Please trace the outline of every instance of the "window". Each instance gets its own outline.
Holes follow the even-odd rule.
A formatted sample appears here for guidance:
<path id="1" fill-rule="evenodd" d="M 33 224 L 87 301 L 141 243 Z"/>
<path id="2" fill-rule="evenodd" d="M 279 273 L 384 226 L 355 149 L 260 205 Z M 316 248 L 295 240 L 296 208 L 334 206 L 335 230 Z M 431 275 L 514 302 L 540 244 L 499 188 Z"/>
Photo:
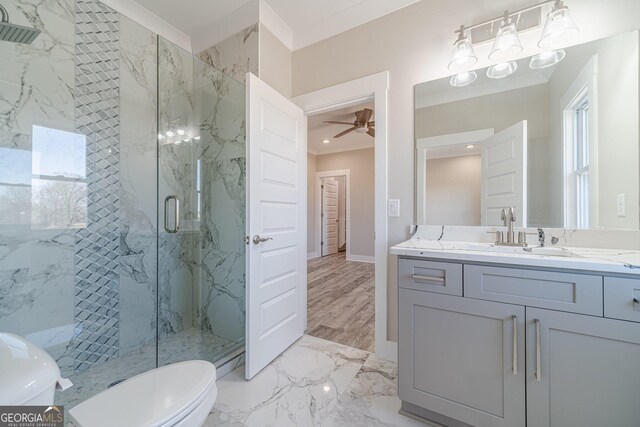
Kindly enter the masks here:
<path id="1" fill-rule="evenodd" d="M 32 130 L 31 178 L 31 224 L 33 228 L 86 228 L 87 220 L 86 142 L 85 135 L 33 125 Z"/>
<path id="2" fill-rule="evenodd" d="M 589 168 L 590 164 L 589 151 L 589 104 L 588 95 L 585 93 L 578 101 L 574 113 L 574 122 L 572 126 L 574 130 L 573 147 L 574 158 L 573 177 L 576 190 L 575 194 L 576 216 L 576 228 L 589 228 Z"/>
<path id="3" fill-rule="evenodd" d="M 562 140 L 564 155 L 563 163 L 564 189 L 564 228 L 571 229 L 586 229 L 598 227 L 598 213 L 596 208 L 598 200 L 598 137 L 597 133 L 598 123 L 597 74 L 597 57 L 595 54 L 577 75 L 559 101 L 562 109 L 562 125 L 563 129 Z"/>

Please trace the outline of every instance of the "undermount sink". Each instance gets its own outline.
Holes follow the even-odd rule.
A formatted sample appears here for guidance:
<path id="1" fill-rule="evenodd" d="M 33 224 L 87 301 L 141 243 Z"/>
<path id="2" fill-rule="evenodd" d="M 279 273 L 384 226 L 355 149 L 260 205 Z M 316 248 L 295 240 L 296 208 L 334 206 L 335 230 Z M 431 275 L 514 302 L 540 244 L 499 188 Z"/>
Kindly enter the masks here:
<path id="1" fill-rule="evenodd" d="M 491 244 L 482 245 L 469 245 L 463 248 L 469 251 L 490 252 L 537 255 L 544 256 L 567 257 L 578 257 L 580 256 L 566 249 L 559 247 L 526 247 L 502 246 Z"/>

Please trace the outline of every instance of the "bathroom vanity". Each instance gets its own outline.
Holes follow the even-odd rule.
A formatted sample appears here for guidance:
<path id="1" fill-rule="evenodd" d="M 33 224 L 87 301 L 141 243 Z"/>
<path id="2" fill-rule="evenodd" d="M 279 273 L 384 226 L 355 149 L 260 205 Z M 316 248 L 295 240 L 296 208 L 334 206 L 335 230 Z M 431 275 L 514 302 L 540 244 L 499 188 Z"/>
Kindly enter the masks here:
<path id="1" fill-rule="evenodd" d="M 571 254 L 552 256 L 499 248 L 487 243 L 473 244 L 413 239 L 390 249 L 392 254 L 398 255 L 399 318 L 398 355 L 399 367 L 398 388 L 404 411 L 449 426 L 503 426 L 507 427 L 584 426 L 640 426 L 640 264 L 640 253 L 632 251 L 557 249 Z"/>

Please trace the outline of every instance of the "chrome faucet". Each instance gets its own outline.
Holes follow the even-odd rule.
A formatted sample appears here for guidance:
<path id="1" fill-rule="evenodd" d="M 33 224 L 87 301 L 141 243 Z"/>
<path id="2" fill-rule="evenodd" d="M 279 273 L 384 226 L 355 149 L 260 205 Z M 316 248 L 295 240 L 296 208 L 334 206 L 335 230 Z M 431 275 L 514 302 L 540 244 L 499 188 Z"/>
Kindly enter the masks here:
<path id="1" fill-rule="evenodd" d="M 525 230 L 518 233 L 517 243 L 515 237 L 514 225 L 516 218 L 515 207 L 512 206 L 501 210 L 501 219 L 507 228 L 506 237 L 506 241 L 505 241 L 503 231 L 496 231 L 496 245 L 501 246 L 510 246 L 527 247 Z"/>

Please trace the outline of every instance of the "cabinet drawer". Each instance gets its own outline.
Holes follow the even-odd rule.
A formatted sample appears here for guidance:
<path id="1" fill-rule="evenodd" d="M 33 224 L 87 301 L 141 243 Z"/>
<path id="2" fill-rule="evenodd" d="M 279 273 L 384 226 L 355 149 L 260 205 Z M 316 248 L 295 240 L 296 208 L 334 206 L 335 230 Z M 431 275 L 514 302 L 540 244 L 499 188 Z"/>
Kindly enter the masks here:
<path id="1" fill-rule="evenodd" d="M 399 287 L 403 288 L 462 296 L 462 264 L 430 261 L 400 258 L 398 262 L 398 281 Z"/>
<path id="2" fill-rule="evenodd" d="M 601 276 L 507 268 L 464 265 L 464 296 L 474 298 L 504 302 L 534 307 L 601 316 L 603 315 L 603 280 Z"/>
<path id="3" fill-rule="evenodd" d="M 640 279 L 633 279 L 604 277 L 604 316 L 619 319 L 640 322 Z"/>

